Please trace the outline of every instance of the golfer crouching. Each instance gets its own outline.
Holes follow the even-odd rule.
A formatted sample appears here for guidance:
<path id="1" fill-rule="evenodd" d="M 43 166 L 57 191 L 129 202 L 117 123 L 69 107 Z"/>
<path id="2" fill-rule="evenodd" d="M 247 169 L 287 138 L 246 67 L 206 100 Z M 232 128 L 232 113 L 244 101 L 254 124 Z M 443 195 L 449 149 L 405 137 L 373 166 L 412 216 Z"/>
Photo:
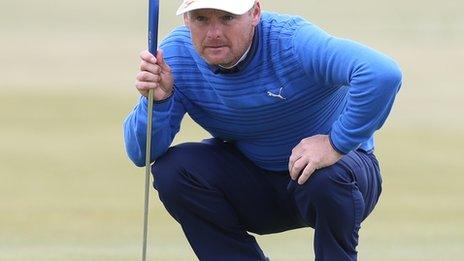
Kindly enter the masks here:
<path id="1" fill-rule="evenodd" d="M 352 41 L 335 37 L 300 17 L 262 11 L 258 0 L 185 0 L 176 13 L 182 15 L 185 25 L 174 29 L 162 42 L 156 58 L 147 51 L 141 53 L 140 71 L 136 77 L 136 88 L 143 96 L 124 122 L 125 145 L 129 158 L 138 166 L 145 165 L 145 153 L 147 114 L 147 94 L 149 89 L 154 89 L 155 104 L 153 115 L 154 125 L 152 133 L 153 145 L 151 157 L 155 188 L 166 209 L 181 226 L 193 250 L 200 260 L 267 260 L 251 233 L 268 234 L 306 227 L 314 228 L 314 249 L 316 260 L 340 261 L 357 259 L 358 233 L 362 222 L 373 210 L 379 198 L 382 182 L 378 162 L 374 154 L 374 134 L 385 122 L 401 84 L 402 76 L 397 64 L 390 58 L 368 47 Z M 192 142 L 170 147 L 186 113 L 213 137 L 201 142 Z"/>

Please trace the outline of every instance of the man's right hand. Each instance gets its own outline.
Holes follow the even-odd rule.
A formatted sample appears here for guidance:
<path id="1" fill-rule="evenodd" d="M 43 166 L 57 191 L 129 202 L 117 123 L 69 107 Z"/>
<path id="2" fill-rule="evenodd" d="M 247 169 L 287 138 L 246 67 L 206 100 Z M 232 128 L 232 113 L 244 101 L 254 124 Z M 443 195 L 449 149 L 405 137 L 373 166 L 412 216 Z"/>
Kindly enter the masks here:
<path id="1" fill-rule="evenodd" d="M 154 100 L 157 101 L 163 100 L 169 97 L 173 90 L 173 78 L 171 70 L 169 66 L 165 63 L 162 50 L 158 49 L 156 57 L 151 54 L 148 50 L 145 50 L 140 53 L 141 62 L 140 67 L 140 71 L 136 77 L 136 81 L 135 85 L 137 89 L 143 96 L 148 97 L 149 89 L 154 89 Z"/>

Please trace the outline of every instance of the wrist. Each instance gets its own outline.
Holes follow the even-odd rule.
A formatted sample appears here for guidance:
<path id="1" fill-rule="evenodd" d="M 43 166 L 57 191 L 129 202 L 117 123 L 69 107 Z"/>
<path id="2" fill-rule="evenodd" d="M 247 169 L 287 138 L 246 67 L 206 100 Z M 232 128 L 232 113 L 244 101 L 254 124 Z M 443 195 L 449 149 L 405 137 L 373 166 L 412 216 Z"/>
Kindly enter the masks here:
<path id="1" fill-rule="evenodd" d="M 171 100 L 169 99 L 173 96 L 174 90 L 173 88 L 170 93 L 163 98 L 164 99 L 156 100 L 153 102 L 156 104 L 160 104 L 165 102 L 169 100 Z"/>
<path id="2" fill-rule="evenodd" d="M 348 153 L 346 153 L 341 150 L 335 145 L 331 135 L 331 133 L 328 135 L 327 135 L 329 142 L 329 143 L 334 151 L 340 155 L 341 156 L 342 156 Z"/>

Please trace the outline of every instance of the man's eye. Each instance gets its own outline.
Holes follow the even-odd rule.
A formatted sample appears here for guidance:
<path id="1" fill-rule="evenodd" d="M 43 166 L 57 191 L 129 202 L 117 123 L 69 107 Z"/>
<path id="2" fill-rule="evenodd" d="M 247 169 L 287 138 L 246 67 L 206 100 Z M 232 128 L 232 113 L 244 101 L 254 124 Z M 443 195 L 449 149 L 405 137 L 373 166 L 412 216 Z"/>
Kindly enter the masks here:
<path id="1" fill-rule="evenodd" d="M 199 16 L 195 17 L 195 20 L 199 22 L 203 22 L 206 21 L 206 17 L 202 16 Z"/>
<path id="2" fill-rule="evenodd" d="M 222 17 L 222 20 L 225 21 L 230 21 L 234 19 L 234 16 L 230 15 L 226 15 Z"/>

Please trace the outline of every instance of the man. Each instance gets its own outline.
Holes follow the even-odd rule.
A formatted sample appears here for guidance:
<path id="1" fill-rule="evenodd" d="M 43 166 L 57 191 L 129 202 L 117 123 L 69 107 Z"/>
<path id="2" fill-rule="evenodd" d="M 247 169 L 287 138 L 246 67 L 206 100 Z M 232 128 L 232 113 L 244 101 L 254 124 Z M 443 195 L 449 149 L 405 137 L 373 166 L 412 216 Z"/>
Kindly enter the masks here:
<path id="1" fill-rule="evenodd" d="M 131 160 L 138 166 L 144 166 L 148 89 L 154 89 L 155 103 L 153 117 L 154 121 L 152 153 L 154 184 L 165 207 L 181 226 L 193 250 L 200 260 L 266 260 L 263 252 L 249 232 L 267 234 L 305 227 L 315 228 L 314 245 L 316 260 L 356 260 L 359 226 L 374 208 L 381 192 L 381 179 L 378 163 L 374 155 L 373 134 L 385 121 L 401 84 L 401 73 L 394 61 L 376 51 L 357 43 L 331 36 L 316 26 L 299 17 L 262 12 L 260 2 L 255 0 L 185 0 L 176 12 L 183 15 L 185 26 L 177 28 L 167 36 L 161 45 L 156 58 L 146 51 L 141 53 L 141 64 L 136 83 L 137 89 L 142 95 L 139 103 L 125 120 L 124 129 L 126 149 Z M 211 134 L 213 139 L 169 147 L 180 126 L 181 119 L 185 113 Z"/>

